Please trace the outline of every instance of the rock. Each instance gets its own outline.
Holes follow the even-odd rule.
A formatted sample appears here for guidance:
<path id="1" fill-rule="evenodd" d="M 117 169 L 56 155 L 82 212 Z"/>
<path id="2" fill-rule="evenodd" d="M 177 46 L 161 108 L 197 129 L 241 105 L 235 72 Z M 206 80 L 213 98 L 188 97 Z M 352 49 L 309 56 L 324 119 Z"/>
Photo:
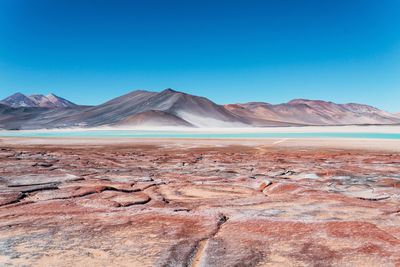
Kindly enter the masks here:
<path id="1" fill-rule="evenodd" d="M 46 184 L 50 184 L 66 182 L 79 180 L 80 178 L 77 176 L 70 174 L 23 174 L 25 175 L 15 176 L 16 175 L 4 177 L 3 178 L 4 183 L 11 187 L 18 187 L 35 185 Z"/>
<path id="2" fill-rule="evenodd" d="M 292 194 L 297 192 L 300 190 L 304 189 L 304 188 L 300 186 L 293 183 L 276 183 L 271 186 L 267 188 L 264 191 L 265 193 L 270 194 Z"/>
<path id="3" fill-rule="evenodd" d="M 20 192 L 0 192 L 0 206 L 2 206 L 10 204 L 16 203 L 25 196 L 24 195 L 24 194 Z"/>
<path id="4" fill-rule="evenodd" d="M 41 163 L 36 163 L 33 165 L 31 166 L 35 167 L 37 166 L 46 168 L 54 166 L 52 165 L 54 164 L 47 162 L 39 162 Z"/>
<path id="5" fill-rule="evenodd" d="M 389 187 L 400 188 L 400 179 L 388 178 L 378 179 L 378 184 L 381 186 L 386 186 L 384 187 L 388 186 Z"/>
<path id="6" fill-rule="evenodd" d="M 100 142 L 93 145 L 7 146 L 8 151 L 0 152 L 0 266 L 7 266 L 212 266 L 395 266 L 400 264 L 400 194 L 398 185 L 400 169 L 400 153 L 346 150 L 276 148 L 262 145 L 246 146 L 241 145 L 205 146 L 186 140 L 180 147 L 169 141 L 161 144 L 144 141 L 103 146 Z M 34 162 L 54 163 L 55 158 L 59 159 L 56 171 L 50 167 L 32 166 Z M 181 167 L 181 162 L 193 162 L 198 161 Z"/>
<path id="7" fill-rule="evenodd" d="M 133 205 L 140 205 L 148 203 L 151 199 L 148 195 L 142 192 L 137 192 L 135 193 L 120 193 L 116 194 L 109 198 L 106 199 L 108 199 L 118 203 L 121 206 L 125 207 Z"/>
<path id="8" fill-rule="evenodd" d="M 262 192 L 263 190 L 272 184 L 272 182 L 268 180 L 264 180 L 260 185 L 258 189 L 258 190 Z"/>

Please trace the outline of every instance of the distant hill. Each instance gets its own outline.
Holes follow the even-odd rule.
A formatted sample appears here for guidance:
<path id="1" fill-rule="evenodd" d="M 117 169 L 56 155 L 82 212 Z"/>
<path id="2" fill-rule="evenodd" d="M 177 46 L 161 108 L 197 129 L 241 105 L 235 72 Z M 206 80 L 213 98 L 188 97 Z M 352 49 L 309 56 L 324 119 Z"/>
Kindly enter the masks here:
<path id="1" fill-rule="evenodd" d="M 192 95 L 170 89 L 159 92 L 153 92 L 141 90 L 134 91 L 96 106 L 79 106 L 67 100 L 51 94 L 47 96 L 41 95 L 26 96 L 20 93 L 16 93 L 0 102 L 0 129 L 26 129 L 109 126 L 122 127 L 180 126 L 185 127 L 256 127 L 310 125 L 331 125 L 400 124 L 400 115 L 389 113 L 367 105 L 351 103 L 347 104 L 339 104 L 318 100 L 296 99 L 286 103 L 275 105 L 262 102 L 254 102 L 239 104 L 218 105 L 206 98 Z"/>
<path id="2" fill-rule="evenodd" d="M 21 107 L 35 107 L 56 108 L 75 107 L 77 105 L 65 99 L 52 94 L 47 95 L 47 96 L 39 94 L 27 96 L 21 93 L 16 93 L 0 101 L 0 103 L 16 108 Z"/>
<path id="3" fill-rule="evenodd" d="M 389 113 L 367 105 L 351 103 L 347 104 L 336 104 L 332 102 L 317 100 L 296 99 L 289 102 L 276 105 L 260 102 L 254 102 L 242 104 L 225 105 L 226 109 L 239 116 L 248 118 L 256 124 L 260 126 L 268 125 L 271 121 L 290 124 L 311 125 L 338 125 L 361 124 L 395 124 L 399 123 L 400 117 L 397 115 Z"/>

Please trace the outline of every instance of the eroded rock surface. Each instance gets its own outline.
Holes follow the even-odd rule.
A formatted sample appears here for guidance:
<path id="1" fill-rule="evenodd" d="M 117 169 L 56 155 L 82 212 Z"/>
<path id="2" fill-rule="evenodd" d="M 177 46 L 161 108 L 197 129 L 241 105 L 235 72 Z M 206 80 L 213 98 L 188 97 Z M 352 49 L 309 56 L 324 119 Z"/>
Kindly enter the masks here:
<path id="1" fill-rule="evenodd" d="M 303 149 L 273 148 L 266 146 L 234 146 L 218 147 L 160 146 L 131 144 L 122 146 L 115 145 L 103 146 L 3 146 L 0 150 L 0 266 L 252 266 L 400 266 L 400 154 L 396 153 L 329 149 Z"/>

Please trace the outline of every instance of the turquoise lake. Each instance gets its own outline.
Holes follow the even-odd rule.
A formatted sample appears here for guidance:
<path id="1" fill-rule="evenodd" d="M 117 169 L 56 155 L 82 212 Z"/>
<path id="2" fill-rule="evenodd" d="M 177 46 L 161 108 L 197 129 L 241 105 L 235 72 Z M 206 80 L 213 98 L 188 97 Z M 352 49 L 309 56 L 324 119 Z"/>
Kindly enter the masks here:
<path id="1" fill-rule="evenodd" d="M 338 133 L 334 132 L 309 132 L 305 133 L 285 132 L 226 132 L 222 133 L 212 132 L 195 132 L 185 131 L 181 132 L 175 131 L 161 131 L 127 130 L 89 130 L 85 131 L 0 131 L 0 137 L 90 137 L 113 138 L 187 138 L 210 139 L 235 139 L 278 138 L 352 138 L 375 139 L 400 139 L 400 133 L 368 133 L 358 132 L 354 133 L 348 132 L 342 132 Z"/>

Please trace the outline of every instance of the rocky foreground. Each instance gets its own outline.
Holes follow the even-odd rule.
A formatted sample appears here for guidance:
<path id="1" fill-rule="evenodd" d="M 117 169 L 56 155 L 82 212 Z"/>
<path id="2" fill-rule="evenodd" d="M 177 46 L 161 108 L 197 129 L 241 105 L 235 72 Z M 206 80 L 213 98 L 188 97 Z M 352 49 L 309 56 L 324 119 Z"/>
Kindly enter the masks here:
<path id="1" fill-rule="evenodd" d="M 148 144 L 43 146 L 35 145 L 2 145 L 0 151 L 0 266 L 7 266 L 400 266 L 400 153 L 331 149 L 295 149 L 266 146 L 204 146 L 196 147 L 172 145 L 162 146 Z"/>

